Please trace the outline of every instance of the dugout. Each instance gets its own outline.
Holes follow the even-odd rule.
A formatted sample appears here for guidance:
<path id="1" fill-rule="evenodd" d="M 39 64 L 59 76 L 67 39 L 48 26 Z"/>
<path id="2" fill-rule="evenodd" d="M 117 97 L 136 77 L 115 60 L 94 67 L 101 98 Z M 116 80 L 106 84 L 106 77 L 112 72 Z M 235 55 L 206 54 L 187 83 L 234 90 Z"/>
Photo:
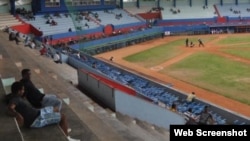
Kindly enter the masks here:
<path id="1" fill-rule="evenodd" d="M 222 33 L 249 33 L 250 31 L 250 23 L 248 22 L 238 22 L 236 23 L 221 23 L 213 24 L 208 27 L 210 27 L 210 31 L 217 30 L 221 30 Z"/>

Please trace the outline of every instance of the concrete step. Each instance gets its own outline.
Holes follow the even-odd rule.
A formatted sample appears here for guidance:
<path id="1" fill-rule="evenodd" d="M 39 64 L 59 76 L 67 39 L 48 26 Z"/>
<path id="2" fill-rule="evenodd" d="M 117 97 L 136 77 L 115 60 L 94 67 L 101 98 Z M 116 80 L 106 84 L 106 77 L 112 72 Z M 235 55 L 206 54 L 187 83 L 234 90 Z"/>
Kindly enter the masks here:
<path id="1" fill-rule="evenodd" d="M 148 140 L 166 141 L 169 141 L 169 132 L 165 129 L 161 129 L 163 128 L 156 127 L 150 124 L 139 120 L 128 116 L 121 113 L 116 113 L 117 119 L 118 119 L 122 122 L 128 126 L 134 130 L 132 131 L 140 132 L 140 133 L 145 135 L 146 136 Z"/>
<path id="2" fill-rule="evenodd" d="M 142 126 L 134 125 L 132 121 L 130 124 L 126 124 L 126 122 L 122 121 L 117 118 L 117 114 L 108 109 L 104 109 L 94 102 L 83 93 L 76 88 L 74 84 L 69 82 L 77 83 L 77 74 L 75 70 L 66 64 L 55 64 L 51 58 L 40 56 L 37 50 L 24 47 L 22 44 L 18 45 L 14 45 L 16 43 L 7 41 L 8 37 L 8 34 L 4 34 L 1 38 L 6 39 L 9 48 L 8 51 L 14 61 L 19 68 L 19 70 L 26 67 L 31 68 L 34 76 L 32 80 L 34 79 L 35 84 L 39 83 L 38 84 L 44 87 L 45 92 L 53 93 L 57 94 L 61 98 L 66 99 L 69 103 L 68 108 L 66 108 L 66 111 L 71 111 L 75 113 L 77 117 L 81 120 L 81 123 L 85 130 L 84 131 L 83 135 L 88 137 L 93 140 L 97 138 L 104 141 L 111 140 L 127 141 L 128 140 L 140 141 L 163 140 L 163 139 L 168 140 L 162 137 L 163 135 L 159 133 L 149 133 L 155 130 L 145 130 Z M 69 123 L 78 124 L 74 120 Z M 80 132 L 74 132 L 75 137 Z M 72 71 L 75 76 L 70 74 Z M 83 136 L 79 136 L 80 138 L 84 138 Z M 94 135 L 90 133 L 93 131 Z"/>
<path id="3" fill-rule="evenodd" d="M 141 140 L 151 140 L 154 138 L 150 137 L 152 138 L 147 137 L 147 134 L 140 134 L 142 133 L 135 134 L 136 132 L 131 129 L 125 124 L 116 119 L 116 114 L 112 111 L 108 109 L 104 109 L 101 107 L 96 103 L 91 100 L 86 100 L 85 99 L 84 104 L 89 110 L 95 114 L 103 121 L 109 126 L 113 128 L 119 135 L 126 139 Z M 60 65 L 54 64 L 57 66 L 61 66 L 61 63 Z M 51 77 L 53 75 L 52 71 L 51 73 Z M 51 65 L 46 65 L 49 66 Z M 55 69 L 55 66 L 54 67 Z"/>
<path id="4" fill-rule="evenodd" d="M 51 71 L 46 68 L 49 64 L 55 66 L 53 65 L 58 65 L 53 62 L 49 62 L 42 59 L 40 61 L 39 58 L 33 59 L 27 57 L 32 56 L 32 55 L 28 50 L 30 49 L 28 48 L 21 48 L 23 47 L 19 48 L 18 52 L 15 52 L 15 57 L 12 58 L 15 60 L 21 60 L 22 64 L 23 67 L 28 66 L 33 70 L 36 68 L 40 68 L 40 74 L 37 74 L 33 73 L 32 78 L 37 79 L 41 79 L 38 81 L 42 82 L 43 87 L 44 86 L 46 92 L 46 88 L 47 89 L 51 90 L 59 96 L 62 97 L 68 96 L 69 97 L 71 102 L 70 103 L 69 107 L 76 113 L 78 117 L 82 119 L 83 123 L 82 122 L 83 129 L 76 130 L 73 127 L 73 131 L 80 131 L 84 136 L 83 135 L 81 139 L 85 139 L 87 135 L 88 136 L 92 136 L 93 139 L 96 135 L 100 140 L 100 138 L 105 141 L 106 140 L 112 140 L 127 141 L 122 136 L 118 134 L 116 130 L 107 125 L 93 113 L 90 111 L 83 105 L 79 95 L 84 95 L 79 90 L 78 97 L 74 97 L 77 95 L 72 95 L 69 90 L 76 89 L 73 85 L 67 86 L 69 85 L 68 83 L 64 84 L 65 80 L 63 80 Z M 84 119 L 84 118 L 88 118 L 88 120 L 93 120 L 88 122 Z M 71 117 L 68 121 L 74 122 Z M 19 55 L 21 56 L 21 54 L 26 57 L 18 57 Z M 88 127 L 94 125 L 96 127 Z M 94 129 L 94 132 L 90 132 L 93 131 Z M 75 137 L 79 138 L 78 136 Z M 76 126 L 76 124 L 73 125 Z M 24 51 L 26 50 L 27 52 Z"/>

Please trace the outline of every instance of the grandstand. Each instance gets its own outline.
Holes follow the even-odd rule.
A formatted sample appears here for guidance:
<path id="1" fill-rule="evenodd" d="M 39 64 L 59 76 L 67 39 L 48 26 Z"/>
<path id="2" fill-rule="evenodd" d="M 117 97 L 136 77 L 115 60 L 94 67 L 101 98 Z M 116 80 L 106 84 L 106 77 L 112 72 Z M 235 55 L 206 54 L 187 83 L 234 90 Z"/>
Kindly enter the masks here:
<path id="1" fill-rule="evenodd" d="M 24 40 L 24 36 L 29 36 L 35 39 L 37 46 L 43 45 L 52 50 L 50 55 L 56 52 L 60 52 L 61 58 L 64 63 L 62 66 L 55 66 L 47 57 L 36 59 L 38 50 L 29 51 L 26 47 L 20 50 L 27 56 L 23 59 L 21 53 L 14 49 L 15 44 L 10 43 L 6 44 L 13 49 L 2 48 L 0 54 L 2 63 L 11 62 L 14 67 L 1 68 L 1 78 L 13 76 L 13 78 L 18 78 L 18 73 L 23 66 L 31 66 L 37 73 L 34 78 L 36 83 L 41 87 L 45 86 L 45 89 L 60 93 L 60 97 L 65 99 L 66 104 L 69 98 L 73 101 L 78 102 L 65 107 L 65 112 L 70 115 L 70 122 L 77 131 L 73 135 L 82 139 L 99 140 L 105 134 L 102 130 L 110 129 L 109 134 L 104 140 L 130 140 L 131 138 L 141 140 L 168 140 L 168 131 L 171 124 L 186 124 L 184 113 L 192 108 L 192 115 L 196 116 L 200 115 L 206 105 L 210 105 L 210 112 L 215 120 L 215 125 L 243 125 L 250 124 L 249 118 L 228 109 L 202 99 L 197 99 L 191 103 L 185 102 L 186 95 L 179 90 L 174 89 L 172 84 L 163 84 L 157 81 L 136 73 L 132 71 L 94 57 L 94 55 L 156 39 L 171 35 L 185 35 L 210 34 L 213 29 L 221 29 L 223 33 L 232 32 L 250 32 L 249 18 L 250 3 L 246 0 L 238 0 L 236 5 L 235 0 L 224 0 L 220 2 L 216 0 L 203 1 L 199 0 L 181 0 L 137 1 L 127 2 L 112 0 L 91 1 L 75 0 L 71 2 L 53 1 L 47 0 L 43 1 L 27 0 L 22 0 L 10 2 L 4 0 L 0 2 L 0 27 L 5 30 L 6 25 L 10 28 L 7 32 L 21 32 L 20 40 Z M 21 127 L 21 135 L 15 130 L 14 132 L 17 136 L 26 140 L 30 140 L 37 137 L 37 132 L 29 132 Z M 16 13 L 17 8 L 33 12 L 35 20 L 27 19 L 27 15 Z M 55 132 L 58 137 L 52 140 L 65 140 L 64 136 L 60 131 L 52 127 L 47 130 Z M 177 104 L 177 112 L 173 112 L 169 109 L 173 103 Z M 56 21 L 58 25 L 45 24 L 50 18 Z M 78 89 L 67 83 L 64 79 L 68 79 L 72 83 L 77 85 Z M 3 41 L 9 42 L 3 38 L 7 38 L 7 33 L 2 33 Z M 80 58 L 74 54 L 80 51 Z M 50 77 L 44 77 L 41 75 L 53 75 Z M 53 80 L 57 80 L 56 84 L 51 84 Z M 87 96 L 89 96 L 97 101 L 90 100 Z M 41 133 L 48 136 L 43 129 Z M 69 95 L 66 92 L 70 93 L 71 89 L 74 93 Z M 68 72 L 69 70 L 73 72 L 74 76 Z M 15 129 L 16 124 L 10 125 Z M 60 17 L 54 15 L 58 13 Z M 97 65 L 93 69 L 93 64 Z M 87 116 L 82 115 L 87 112 Z M 81 129 L 85 132 L 81 134 Z M 0 46 L 6 46 L 4 43 Z M 143 129 L 147 127 L 152 129 Z M 10 6 L 9 10 L 6 5 Z M 82 123 L 77 126 L 78 122 Z M 129 125 L 125 124 L 129 121 Z M 61 88 L 61 91 L 56 88 Z M 144 108 L 148 110 L 141 110 Z"/>

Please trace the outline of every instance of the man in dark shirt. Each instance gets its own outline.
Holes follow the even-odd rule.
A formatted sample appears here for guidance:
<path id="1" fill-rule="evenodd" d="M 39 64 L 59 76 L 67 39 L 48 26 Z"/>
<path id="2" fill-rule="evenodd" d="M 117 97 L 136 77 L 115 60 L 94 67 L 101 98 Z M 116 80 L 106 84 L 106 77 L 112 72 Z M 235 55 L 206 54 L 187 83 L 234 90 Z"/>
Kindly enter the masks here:
<path id="1" fill-rule="evenodd" d="M 205 106 L 204 109 L 199 118 L 199 125 L 209 125 L 214 124 L 214 120 L 212 115 L 208 112 L 208 106 Z"/>
<path id="2" fill-rule="evenodd" d="M 21 82 L 14 82 L 11 87 L 11 96 L 8 101 L 8 104 L 9 114 L 16 117 L 17 121 L 20 126 L 24 125 L 27 127 L 36 128 L 40 128 L 49 125 L 55 124 L 59 124 L 66 136 L 69 141 L 81 141 L 79 140 L 73 139 L 69 136 L 68 132 L 69 130 L 67 122 L 65 116 L 59 112 L 57 107 L 52 107 L 52 106 L 41 108 L 43 109 L 37 109 L 31 106 L 23 97 L 24 91 L 25 93 L 24 86 Z"/>
<path id="3" fill-rule="evenodd" d="M 31 74 L 30 69 L 23 69 L 21 73 L 22 75 L 22 79 L 19 81 L 23 83 L 25 90 L 24 95 L 27 99 L 34 107 L 38 108 L 42 108 L 48 106 L 58 107 L 60 112 L 62 105 L 62 101 L 55 96 L 57 95 L 53 95 L 45 94 L 41 93 L 39 89 L 37 89 L 30 79 Z"/>

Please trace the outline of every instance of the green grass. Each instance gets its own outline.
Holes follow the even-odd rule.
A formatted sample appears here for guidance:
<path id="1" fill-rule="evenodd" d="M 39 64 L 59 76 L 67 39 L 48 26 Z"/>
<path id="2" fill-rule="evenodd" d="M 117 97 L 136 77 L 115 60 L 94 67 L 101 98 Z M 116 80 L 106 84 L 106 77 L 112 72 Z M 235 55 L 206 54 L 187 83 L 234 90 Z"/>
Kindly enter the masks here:
<path id="1" fill-rule="evenodd" d="M 178 48 L 179 46 L 183 46 L 185 43 L 183 39 L 179 40 L 177 40 L 166 44 L 155 47 L 156 48 L 149 49 L 145 51 L 125 57 L 124 59 L 130 62 L 132 62 L 141 65 L 146 68 L 154 66 L 158 64 L 160 64 L 177 55 L 181 53 Z"/>
<path id="2" fill-rule="evenodd" d="M 232 36 L 229 35 L 228 37 L 217 42 L 217 44 L 222 45 L 229 45 L 233 44 L 246 43 L 250 43 L 249 36 L 245 35 L 247 36 L 240 36 L 230 35 Z"/>
<path id="3" fill-rule="evenodd" d="M 250 52 L 249 54 L 250 50 L 250 44 L 237 44 L 239 45 L 235 44 L 237 45 L 233 45 L 229 47 L 220 49 L 220 51 L 230 54 L 235 55 L 233 56 L 238 56 L 243 58 L 250 59 Z"/>
<path id="4" fill-rule="evenodd" d="M 180 39 L 178 40 L 164 44 L 148 50 L 143 51 L 139 53 L 128 56 L 124 58 L 126 61 L 132 62 L 147 68 L 153 67 L 165 62 L 170 59 L 182 53 L 180 50 L 180 47 L 185 47 L 185 39 Z M 203 42 L 205 43 L 212 40 L 216 38 L 217 37 L 205 37 L 207 38 L 202 38 Z M 193 41 L 196 45 L 197 47 L 197 40 L 200 38 L 196 37 L 191 37 L 193 38 L 189 38 L 189 42 Z"/>
<path id="5" fill-rule="evenodd" d="M 170 75 L 178 79 L 194 84 L 198 86 L 220 94 L 230 98 L 241 102 L 250 105 L 250 92 L 249 94 L 250 86 L 250 66 L 248 65 L 233 61 L 216 55 L 203 52 L 201 52 L 190 56 L 184 60 L 169 67 L 161 71 L 161 73 Z"/>
<path id="6" fill-rule="evenodd" d="M 231 54 L 235 56 L 238 56 L 243 58 L 248 59 L 250 60 L 250 47 L 249 50 L 242 50 L 238 49 L 234 48 L 236 49 L 222 49 L 220 50 L 226 53 Z"/>

